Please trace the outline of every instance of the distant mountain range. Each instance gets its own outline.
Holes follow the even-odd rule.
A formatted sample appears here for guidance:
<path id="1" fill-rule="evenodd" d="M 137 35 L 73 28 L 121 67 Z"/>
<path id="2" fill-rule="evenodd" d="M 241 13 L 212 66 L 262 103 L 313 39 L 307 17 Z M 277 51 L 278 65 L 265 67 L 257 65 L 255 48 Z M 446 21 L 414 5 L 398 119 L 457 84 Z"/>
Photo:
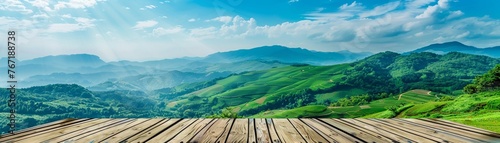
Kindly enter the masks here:
<path id="1" fill-rule="evenodd" d="M 458 52 L 477 55 L 483 55 L 492 57 L 496 58 L 500 58 L 500 46 L 491 47 L 485 48 L 479 48 L 472 46 L 466 45 L 462 43 L 456 41 L 452 41 L 452 42 L 441 43 L 437 44 L 433 44 L 408 52 L 404 53 L 406 54 L 413 53 L 426 52 L 430 52 L 438 54 L 444 54 L 452 52 Z"/>
<path id="2" fill-rule="evenodd" d="M 233 51 L 225 52 L 221 52 L 210 55 L 201 60 L 207 62 L 226 62 L 226 63 L 242 61 L 252 60 L 256 60 L 277 61 L 289 63 L 303 63 L 317 65 L 330 65 L 349 62 L 364 58 L 372 54 L 367 52 L 361 53 L 355 53 L 346 51 L 336 52 L 323 52 L 313 51 L 305 49 L 299 48 L 290 48 L 277 45 L 272 46 L 267 46 L 259 47 L 251 49 L 245 49 Z"/>
<path id="3" fill-rule="evenodd" d="M 94 89 L 96 85 L 108 85 L 104 89 L 116 89 L 110 87 L 127 87 L 128 84 L 135 85 L 127 79 L 134 79 L 146 75 L 150 75 L 154 77 L 147 77 L 159 80 L 171 76 L 162 77 L 160 73 L 167 73 L 171 71 L 176 71 L 187 74 L 184 81 L 176 80 L 162 86 L 149 85 L 133 88 L 136 89 L 153 89 L 164 88 L 179 85 L 177 84 L 199 81 L 197 77 L 189 78 L 188 76 L 194 73 L 205 75 L 208 73 L 239 73 L 249 71 L 256 71 L 282 67 L 298 63 L 302 63 L 314 65 L 331 65 L 356 61 L 372 55 L 372 53 L 356 53 L 348 51 L 330 52 L 325 52 L 313 51 L 301 48 L 290 48 L 277 45 L 223 52 L 219 52 L 204 57 L 197 57 L 168 59 L 142 62 L 128 61 L 106 62 L 96 55 L 84 54 L 80 54 L 49 56 L 26 60 L 17 62 L 16 69 L 17 70 L 16 77 L 20 82 L 19 87 L 27 87 L 44 85 L 57 83 L 70 84 L 77 84 Z M 460 43 L 456 41 L 438 44 L 434 44 L 412 51 L 402 54 L 407 55 L 411 53 L 430 52 L 438 54 L 444 54 L 452 52 L 458 52 L 479 55 L 483 55 L 498 58 L 500 57 L 500 46 L 487 48 L 478 48 Z M 0 70 L 7 71 L 6 64 L 0 64 Z M 0 62 L 6 63 L 8 58 L 1 58 Z M 228 74 L 220 74 L 220 77 Z M 118 85 L 110 85 L 111 82 Z"/>

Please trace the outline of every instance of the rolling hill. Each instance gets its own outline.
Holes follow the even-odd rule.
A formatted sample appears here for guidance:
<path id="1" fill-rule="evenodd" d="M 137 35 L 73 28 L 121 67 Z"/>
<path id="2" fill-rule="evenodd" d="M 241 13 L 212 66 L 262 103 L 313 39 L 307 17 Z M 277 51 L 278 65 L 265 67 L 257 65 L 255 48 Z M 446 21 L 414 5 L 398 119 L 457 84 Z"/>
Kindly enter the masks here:
<path id="1" fill-rule="evenodd" d="M 448 94 L 452 94 L 455 90 L 460 90 L 476 76 L 487 71 L 500 62 L 500 60 L 484 56 L 473 55 L 454 52 L 443 55 L 428 53 L 416 53 L 408 55 L 403 55 L 391 52 L 383 52 L 353 63 L 328 66 L 316 66 L 297 64 L 287 67 L 277 68 L 261 71 L 246 72 L 218 80 L 213 85 L 196 90 L 165 101 L 169 103 L 167 109 L 185 111 L 178 116 L 203 116 L 227 107 L 234 107 L 242 116 L 251 116 L 267 110 L 282 109 L 290 109 L 311 104 L 328 104 L 341 98 L 364 94 L 374 95 L 381 93 L 391 93 L 395 94 L 414 89 L 425 89 Z"/>
<path id="2" fill-rule="evenodd" d="M 405 108 L 400 108 L 396 110 L 388 110 L 365 116 L 367 118 L 391 118 L 395 117 L 400 118 L 441 118 L 493 131 L 500 133 L 500 113 L 500 64 L 483 75 L 476 77 L 473 83 L 468 85 L 462 89 L 468 94 L 464 94 L 454 97 L 446 96 L 449 98 L 440 98 L 440 100 L 428 102 L 415 102 Z"/>
<path id="3" fill-rule="evenodd" d="M 225 63 L 241 61 L 254 60 L 278 61 L 286 63 L 305 63 L 315 65 L 329 65 L 350 62 L 369 56 L 372 53 L 353 53 L 348 51 L 334 52 L 325 52 L 311 51 L 306 49 L 298 48 L 290 48 L 278 45 L 274 45 L 272 46 L 266 46 L 258 47 L 250 49 L 245 49 L 233 51 L 215 53 L 203 58 L 203 61 L 210 62 L 225 62 Z"/>
<path id="4" fill-rule="evenodd" d="M 361 117 L 372 114 L 381 116 L 385 115 L 383 111 L 384 111 L 391 107 L 396 105 L 416 103 L 425 103 L 433 101 L 442 97 L 441 95 L 435 94 L 429 95 L 430 91 L 418 89 L 417 90 L 413 90 L 397 95 L 395 95 L 380 99 L 369 102 L 369 103 L 352 106 L 338 106 L 316 105 L 309 105 L 301 107 L 291 109 L 277 110 L 273 110 L 265 111 L 249 117 L 256 118 L 291 118 L 312 117 L 316 118 L 320 117 L 325 118 L 354 118 Z"/>
<path id="5" fill-rule="evenodd" d="M 452 52 L 458 52 L 470 54 L 480 55 L 484 55 L 496 58 L 500 58 L 500 46 L 491 47 L 483 48 L 479 48 L 472 46 L 466 45 L 457 41 L 454 41 L 450 42 L 436 44 L 432 44 L 409 52 L 406 52 L 408 53 L 431 52 L 439 54 L 444 54 Z"/>

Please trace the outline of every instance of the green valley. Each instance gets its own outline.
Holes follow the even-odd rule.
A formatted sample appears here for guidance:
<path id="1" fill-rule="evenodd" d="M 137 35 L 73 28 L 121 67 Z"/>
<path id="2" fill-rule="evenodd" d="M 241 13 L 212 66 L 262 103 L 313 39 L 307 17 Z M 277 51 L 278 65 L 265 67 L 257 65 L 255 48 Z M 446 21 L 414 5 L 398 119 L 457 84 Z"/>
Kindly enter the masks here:
<path id="1" fill-rule="evenodd" d="M 439 55 L 431 53 L 416 53 L 408 55 L 403 55 L 391 52 L 383 52 L 353 63 L 328 66 L 315 66 L 303 64 L 297 64 L 286 67 L 260 71 L 245 72 L 233 75 L 223 79 L 213 81 L 212 85 L 167 99 L 161 98 L 167 103 L 166 110 L 175 113 L 181 117 L 201 117 L 215 114 L 227 107 L 232 107 L 240 116 L 250 117 L 269 110 L 285 110 L 310 105 L 322 105 L 327 106 L 339 100 L 353 96 L 366 96 L 365 103 L 386 97 L 397 98 L 396 96 L 403 92 L 415 89 L 423 89 L 445 94 L 455 95 L 476 76 L 487 71 L 500 63 L 500 60 L 484 56 L 471 55 L 453 52 L 443 55 Z M 435 100 L 437 95 L 430 93 L 422 97 L 414 97 L 415 92 L 403 94 L 403 100 L 396 102 L 415 103 L 420 103 L 431 100 Z M 345 110 L 372 113 L 385 110 L 385 107 L 379 107 L 375 105 L 374 108 L 353 107 Z M 354 117 L 367 114 L 350 115 L 340 112 L 329 116 L 333 117 Z M 416 91 L 419 95 L 422 91 Z M 171 94 L 168 92 L 159 94 Z M 391 105 L 394 101 L 388 101 Z"/>
<path id="2" fill-rule="evenodd" d="M 77 84 L 55 84 L 18 89 L 18 102 L 17 111 L 18 129 L 24 128 L 66 118 L 150 118 L 157 117 L 180 118 L 206 117 L 215 118 L 235 117 L 254 118 L 299 118 L 314 117 L 337 118 L 388 118 L 399 117 L 403 118 L 438 117 L 477 126 L 488 126 L 484 120 L 497 119 L 498 105 L 495 92 L 490 91 L 495 82 L 491 83 L 497 77 L 489 75 L 482 78 L 475 78 L 500 63 L 500 59 L 453 52 L 443 55 L 428 53 L 415 53 L 404 55 L 392 52 L 383 52 L 355 62 L 326 66 L 302 64 L 293 64 L 260 70 L 235 73 L 205 81 L 183 83 L 177 86 L 148 91 L 132 90 L 90 90 Z M 9 107 L 2 103 L 0 115 L 8 116 Z M 7 94 L 9 90 L 1 89 L 1 94 Z M 467 95 L 461 95 L 465 86 Z M 5 117 L 0 123 L 7 124 Z M 0 100 L 7 100 L 4 95 Z M 475 80 L 476 84 L 468 85 Z M 469 98 L 476 95 L 480 96 Z"/>

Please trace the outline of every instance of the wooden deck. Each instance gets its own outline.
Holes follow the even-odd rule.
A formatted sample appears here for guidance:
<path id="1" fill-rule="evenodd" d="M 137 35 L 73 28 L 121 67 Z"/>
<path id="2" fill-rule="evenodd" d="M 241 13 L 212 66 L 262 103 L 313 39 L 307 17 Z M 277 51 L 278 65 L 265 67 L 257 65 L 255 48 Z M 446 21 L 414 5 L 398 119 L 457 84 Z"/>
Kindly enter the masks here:
<path id="1" fill-rule="evenodd" d="M 162 142 L 180 143 L 195 142 L 211 143 L 219 142 L 240 143 L 238 142 L 263 143 L 268 142 L 293 143 L 361 142 L 384 142 L 399 142 L 403 143 L 414 142 L 463 142 L 478 143 L 483 142 L 500 143 L 500 135 L 492 132 L 443 120 L 417 119 L 303 119 L 144 119 L 66 119 L 22 130 L 13 135 L 7 134 L 0 136 L 0 142 L 32 143 L 39 142 L 83 142 L 88 143 L 107 142 L 111 143 L 124 142 L 149 142 L 153 143 Z"/>

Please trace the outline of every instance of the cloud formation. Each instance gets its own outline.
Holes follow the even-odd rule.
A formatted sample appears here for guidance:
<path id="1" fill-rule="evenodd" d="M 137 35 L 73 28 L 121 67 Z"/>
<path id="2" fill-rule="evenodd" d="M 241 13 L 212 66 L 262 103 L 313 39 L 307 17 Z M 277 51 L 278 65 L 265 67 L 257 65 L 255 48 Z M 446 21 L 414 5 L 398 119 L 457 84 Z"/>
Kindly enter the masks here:
<path id="1" fill-rule="evenodd" d="M 145 28 L 149 28 L 154 26 L 158 24 L 158 22 L 154 20 L 148 20 L 146 21 L 140 21 L 136 22 L 136 25 L 132 27 L 135 30 L 140 30 Z"/>

